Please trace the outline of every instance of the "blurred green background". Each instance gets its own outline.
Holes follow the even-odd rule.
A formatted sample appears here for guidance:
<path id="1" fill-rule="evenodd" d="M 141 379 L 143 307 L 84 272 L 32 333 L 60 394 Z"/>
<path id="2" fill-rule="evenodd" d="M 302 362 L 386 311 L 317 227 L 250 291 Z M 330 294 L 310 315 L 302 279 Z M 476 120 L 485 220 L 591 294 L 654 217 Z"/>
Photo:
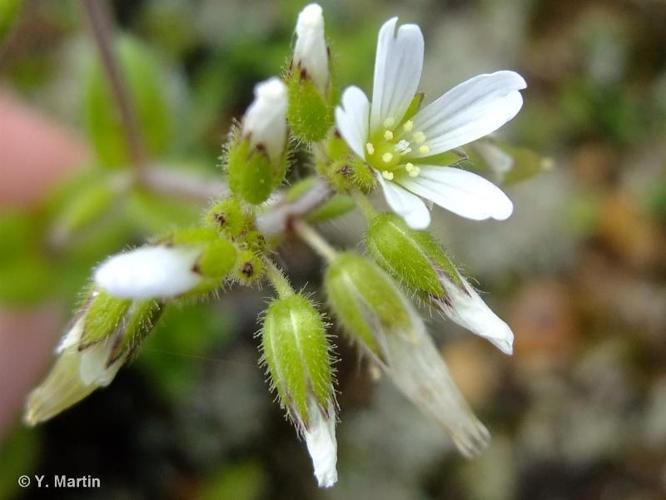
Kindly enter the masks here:
<path id="1" fill-rule="evenodd" d="M 487 302 L 514 328 L 517 353 L 509 358 L 451 324 L 432 319 L 431 328 L 461 389 L 494 436 L 490 448 L 476 461 L 463 460 L 444 434 L 407 402 L 385 379 L 375 384 L 354 351 L 336 336 L 340 361 L 339 483 L 332 490 L 317 490 L 306 451 L 268 393 L 257 359 L 254 332 L 269 291 L 230 290 L 215 303 L 172 307 L 133 364 L 120 372 L 113 384 L 42 427 L 29 431 L 19 423 L 23 397 L 48 368 L 51 353 L 93 265 L 106 256 L 173 226 L 197 221 L 201 203 L 138 190 L 118 190 L 129 162 L 121 128 L 79 1 L 0 0 L 0 498 L 171 499 L 655 499 L 666 498 L 666 28 L 666 3 L 658 0 L 514 0 L 322 1 L 338 82 L 370 90 L 377 29 L 391 15 L 421 25 L 427 42 L 423 86 L 428 100 L 476 73 L 515 69 L 529 81 L 522 112 L 501 131 L 502 138 L 549 158 L 542 174 L 506 188 L 517 207 L 507 223 L 465 221 L 440 211 L 432 228 L 485 293 Z M 288 60 L 292 32 L 302 1 L 246 0 L 126 0 L 110 2 L 119 57 L 137 105 L 137 113 L 151 162 L 214 183 L 221 179 L 218 159 L 226 132 L 250 101 L 254 83 L 279 72 Z M 322 269 L 316 257 L 294 240 L 280 256 L 296 285 L 317 292 Z M 34 487 L 19 489 L 20 474 L 90 475 L 102 479 L 100 490 L 60 490 L 54 495 Z M 336 245 L 356 247 L 364 229 L 361 218 L 352 216 L 322 228 Z"/>

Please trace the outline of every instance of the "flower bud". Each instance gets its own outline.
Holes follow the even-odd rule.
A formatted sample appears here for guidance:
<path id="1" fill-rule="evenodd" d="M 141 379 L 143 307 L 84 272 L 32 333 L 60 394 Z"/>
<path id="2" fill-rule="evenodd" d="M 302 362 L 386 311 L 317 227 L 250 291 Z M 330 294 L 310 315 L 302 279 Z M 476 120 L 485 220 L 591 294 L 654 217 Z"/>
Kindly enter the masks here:
<path id="1" fill-rule="evenodd" d="M 430 232 L 411 229 L 401 218 L 393 214 L 382 214 L 372 220 L 368 231 L 367 246 L 371 254 L 380 265 L 424 300 L 437 306 L 443 314 L 461 326 L 490 341 L 506 354 L 512 354 L 513 334 L 509 326 L 491 311 L 478 294 L 460 274 Z"/>
<path id="2" fill-rule="evenodd" d="M 266 366 L 272 389 L 276 391 L 281 405 L 304 438 L 313 463 L 314 472 L 320 486 L 331 487 L 337 480 L 336 462 L 337 458 L 337 444 L 335 434 L 335 409 L 330 347 L 326 338 L 325 326 L 318 311 L 304 296 L 294 294 L 274 300 L 267 309 L 261 331 L 262 361 Z"/>
<path id="3" fill-rule="evenodd" d="M 212 229 L 196 228 L 181 230 L 172 234 L 160 244 L 142 247 L 110 257 L 97 268 L 94 274 L 94 280 L 97 286 L 115 297 L 130 299 L 141 299 L 156 298 L 165 299 L 177 297 L 189 292 L 202 292 L 218 286 L 220 281 L 229 273 L 236 260 L 236 250 L 233 244 Z"/>
<path id="4" fill-rule="evenodd" d="M 296 36 L 293 59 L 287 79 L 289 98 L 288 119 L 294 135 L 305 141 L 318 141 L 324 138 L 333 123 L 332 107 L 330 101 L 330 87 L 329 56 L 324 34 L 324 21 L 321 7 L 316 4 L 310 4 L 303 9 L 299 15 L 296 28 Z"/>
<path id="5" fill-rule="evenodd" d="M 30 426 L 49 419 L 80 401 L 98 388 L 109 385 L 122 365 L 134 354 L 147 335 L 152 330 L 162 311 L 162 305 L 153 301 L 140 301 L 132 302 L 112 297 L 102 292 L 94 291 L 81 312 L 56 349 L 58 359 L 44 381 L 28 395 L 24 420 Z"/>
<path id="6" fill-rule="evenodd" d="M 287 87 L 280 79 L 275 77 L 256 85 L 254 93 L 256 97 L 244 115 L 239 137 L 232 138 L 228 154 L 227 166 L 230 190 L 250 203 L 259 204 L 266 200 L 274 188 L 282 182 L 286 171 L 286 158 L 287 124 L 286 120 L 287 106 Z"/>
<path id="7" fill-rule="evenodd" d="M 489 439 L 488 431 L 474 415 L 453 381 L 443 360 L 432 340 L 426 331 L 423 321 L 392 278 L 370 260 L 350 253 L 345 253 L 338 256 L 330 265 L 324 279 L 325 290 L 332 310 L 348 335 L 386 372 L 401 392 L 415 404 L 419 409 L 445 428 L 461 452 L 466 456 L 476 455 L 486 446 Z"/>
<path id="8" fill-rule="evenodd" d="M 299 14 L 296 27 L 296 39 L 294 47 L 293 63 L 300 72 L 304 72 L 314 83 L 320 93 L 325 94 L 329 83 L 329 59 L 324 30 L 324 20 L 321 7 L 314 3 L 306 6 Z"/>

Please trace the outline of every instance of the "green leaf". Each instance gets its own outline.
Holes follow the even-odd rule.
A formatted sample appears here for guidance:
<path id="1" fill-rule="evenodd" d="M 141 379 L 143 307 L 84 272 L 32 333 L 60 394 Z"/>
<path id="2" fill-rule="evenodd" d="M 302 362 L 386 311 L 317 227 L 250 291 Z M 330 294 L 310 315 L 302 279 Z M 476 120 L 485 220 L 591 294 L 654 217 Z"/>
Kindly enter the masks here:
<path id="1" fill-rule="evenodd" d="M 144 141 L 149 156 L 156 157 L 163 153 L 168 144 L 170 131 L 170 117 L 164 89 L 164 82 L 155 57 L 142 42 L 129 36 L 124 36 L 116 40 L 114 47 L 122 79 L 125 84 L 138 121 L 139 131 Z M 130 156 L 124 133 L 120 112 L 114 99 L 108 79 L 99 59 L 94 59 L 88 66 L 84 81 L 84 116 L 88 132 L 100 161 L 105 167 L 124 167 L 130 163 Z"/>

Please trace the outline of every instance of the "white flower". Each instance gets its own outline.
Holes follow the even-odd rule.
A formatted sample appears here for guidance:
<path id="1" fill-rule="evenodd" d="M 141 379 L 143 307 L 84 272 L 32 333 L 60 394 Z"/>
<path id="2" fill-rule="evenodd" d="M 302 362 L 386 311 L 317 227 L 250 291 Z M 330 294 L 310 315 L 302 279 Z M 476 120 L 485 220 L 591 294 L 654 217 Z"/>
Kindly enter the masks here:
<path id="1" fill-rule="evenodd" d="M 333 486 L 337 481 L 337 444 L 335 432 L 335 411 L 334 404 L 330 401 L 327 413 L 323 413 L 315 398 L 310 397 L 308 411 L 309 421 L 303 432 L 307 448 L 312 460 L 315 475 L 319 486 L 327 488 Z"/>
<path id="2" fill-rule="evenodd" d="M 374 169 L 389 205 L 415 229 L 424 229 L 430 224 L 430 215 L 422 197 L 461 216 L 475 220 L 492 219 L 503 220 L 511 215 L 513 208 L 511 201 L 498 187 L 476 174 L 460 169 L 434 165 L 431 157 L 465 145 L 493 132 L 515 116 L 523 104 L 519 90 L 527 87 L 524 79 L 515 72 L 505 71 L 479 75 L 460 84 L 411 116 L 405 116 L 416 94 L 422 71 L 424 47 L 423 36 L 418 26 L 411 24 L 403 25 L 396 31 L 397 17 L 384 23 L 379 33 L 375 65 L 372 104 L 358 87 L 348 87 L 343 94 L 341 106 L 336 109 L 337 128 L 351 149 Z"/>
<path id="3" fill-rule="evenodd" d="M 47 420 L 86 397 L 96 389 L 110 384 L 127 357 L 123 355 L 109 363 L 115 339 L 110 338 L 79 350 L 79 344 L 84 328 L 85 316 L 78 319 L 63 338 L 56 351 L 59 355 L 58 360 L 42 384 L 32 391 L 28 398 L 26 406 L 25 420 L 28 425 L 34 425 Z"/>
<path id="4" fill-rule="evenodd" d="M 443 298 L 432 298 L 446 316 L 459 325 L 488 340 L 506 354 L 511 355 L 513 351 L 513 344 L 514 336 L 511 328 L 490 309 L 465 279 L 459 276 L 462 287 L 455 284 L 444 272 L 440 272 L 440 280 L 447 295 Z"/>
<path id="5" fill-rule="evenodd" d="M 257 148 L 264 148 L 272 161 L 277 161 L 282 157 L 285 147 L 287 136 L 287 125 L 286 121 L 287 105 L 287 87 L 277 76 L 256 85 L 254 91 L 255 99 L 248 108 L 243 118 L 242 129 L 243 136 L 249 138 L 251 145 Z"/>
<path id="6" fill-rule="evenodd" d="M 306 6 L 299 14 L 296 27 L 296 39 L 294 49 L 293 62 L 311 78 L 319 90 L 323 93 L 327 90 L 329 79 L 328 53 L 324 33 L 324 20 L 321 7 L 314 3 Z"/>
<path id="7" fill-rule="evenodd" d="M 198 248 L 185 247 L 148 246 L 136 249 L 110 257 L 97 268 L 94 274 L 94 280 L 97 286 L 114 296 L 120 298 L 138 299 L 159 298 L 169 298 L 177 296 L 189 291 L 199 284 L 201 277 L 194 269 L 196 261 L 201 252 Z"/>

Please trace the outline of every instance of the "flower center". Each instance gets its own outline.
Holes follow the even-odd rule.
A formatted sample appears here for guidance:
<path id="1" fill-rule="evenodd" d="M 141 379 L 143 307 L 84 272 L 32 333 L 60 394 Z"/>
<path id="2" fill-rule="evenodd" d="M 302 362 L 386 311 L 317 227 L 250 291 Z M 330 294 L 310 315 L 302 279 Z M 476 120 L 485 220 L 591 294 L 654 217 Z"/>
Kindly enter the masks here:
<path id="1" fill-rule="evenodd" d="M 393 180 L 396 175 L 408 175 L 412 177 L 417 177 L 420 171 L 419 167 L 408 161 L 410 153 L 417 152 L 421 154 L 426 154 L 431 150 L 426 143 L 426 135 L 421 131 L 415 131 L 413 122 L 409 120 L 397 124 L 395 118 L 389 117 L 383 122 L 383 127 L 371 135 L 370 140 L 365 146 L 366 150 L 366 158 L 371 167 L 380 172 L 388 180 Z"/>

